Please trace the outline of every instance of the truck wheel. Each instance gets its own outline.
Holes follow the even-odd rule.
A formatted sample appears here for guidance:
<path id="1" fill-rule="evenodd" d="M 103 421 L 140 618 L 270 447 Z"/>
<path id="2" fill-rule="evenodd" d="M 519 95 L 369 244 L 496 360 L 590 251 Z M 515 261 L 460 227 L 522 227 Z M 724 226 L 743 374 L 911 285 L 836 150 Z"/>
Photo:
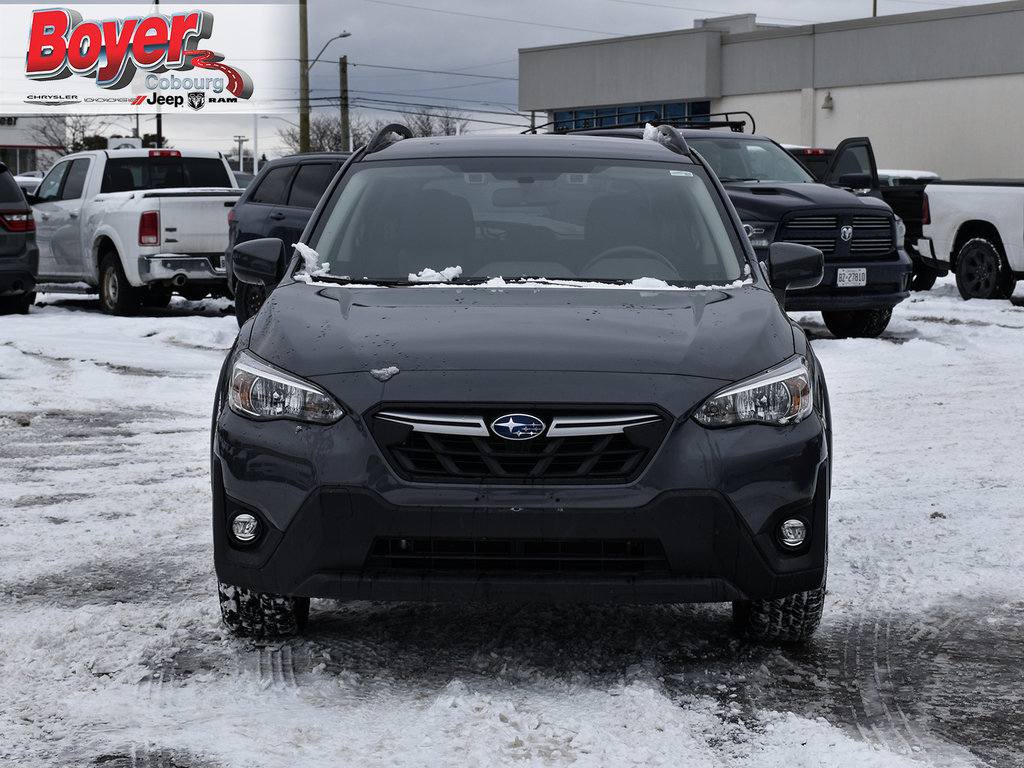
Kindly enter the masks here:
<path id="1" fill-rule="evenodd" d="M 821 311 L 824 323 L 831 333 L 838 338 L 856 337 L 863 338 L 874 338 L 879 336 L 886 328 L 891 318 L 891 308 L 884 309 L 873 309 L 838 311 Z"/>
<path id="2" fill-rule="evenodd" d="M 988 299 L 1006 299 L 1012 295 L 1016 282 L 1000 249 L 996 244 L 985 238 L 972 238 L 963 245 L 957 256 L 955 272 L 957 288 L 965 301 L 973 298 Z"/>
<path id="3" fill-rule="evenodd" d="M 824 585 L 817 589 L 801 592 L 781 599 L 740 601 L 733 601 L 733 625 L 738 632 L 756 640 L 789 643 L 804 642 L 812 636 L 819 625 L 823 613 L 825 589 Z"/>
<path id="4" fill-rule="evenodd" d="M 309 615 L 309 598 L 289 597 L 255 591 L 218 582 L 218 591 L 223 623 L 234 634 L 240 636 L 286 636 L 296 634 L 305 627 Z"/>
<path id="5" fill-rule="evenodd" d="M 238 282 L 236 286 L 235 301 L 235 312 L 239 327 L 251 317 L 259 311 L 266 298 L 266 290 L 265 286 Z"/>
<path id="6" fill-rule="evenodd" d="M 913 270 L 910 285 L 911 291 L 923 291 L 930 290 L 934 285 L 939 275 L 937 270 L 915 260 L 913 264 Z"/>
<path id="7" fill-rule="evenodd" d="M 128 282 L 121 265 L 120 260 L 116 253 L 109 252 L 101 259 L 100 276 L 100 300 L 101 310 L 108 314 L 123 315 L 132 315 L 138 310 L 141 299 L 140 292 Z"/>

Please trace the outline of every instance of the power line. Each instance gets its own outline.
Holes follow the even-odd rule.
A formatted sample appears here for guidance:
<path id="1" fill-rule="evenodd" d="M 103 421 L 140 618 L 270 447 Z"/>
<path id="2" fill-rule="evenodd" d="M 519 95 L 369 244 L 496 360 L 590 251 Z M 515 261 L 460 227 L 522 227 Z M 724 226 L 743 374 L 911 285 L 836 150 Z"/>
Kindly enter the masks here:
<path id="1" fill-rule="evenodd" d="M 463 12 L 446 10 L 419 6 L 387 0 L 363 0 L 367 2 L 444 14 L 452 15 L 533 26 L 591 33 L 612 36 L 619 36 L 621 32 L 612 32 L 544 23 L 535 21 L 528 21 Z"/>
<path id="2" fill-rule="evenodd" d="M 484 79 L 518 81 L 517 77 L 485 75 L 471 73 L 451 71 L 434 70 L 418 68 L 386 65 L 363 64 L 355 62 L 349 62 L 349 67 L 364 67 L 425 73 L 480 78 Z M 366 0 L 369 2 L 376 2 L 379 0 Z"/>

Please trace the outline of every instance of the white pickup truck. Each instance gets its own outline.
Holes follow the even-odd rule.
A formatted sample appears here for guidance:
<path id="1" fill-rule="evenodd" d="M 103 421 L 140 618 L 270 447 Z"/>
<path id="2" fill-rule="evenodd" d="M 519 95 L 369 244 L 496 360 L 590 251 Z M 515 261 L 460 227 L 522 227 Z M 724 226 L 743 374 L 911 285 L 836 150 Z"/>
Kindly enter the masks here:
<path id="1" fill-rule="evenodd" d="M 228 214 L 243 190 L 237 188 L 226 160 L 219 152 L 160 149 L 129 149 L 79 152 L 62 158 L 47 174 L 29 200 L 33 207 L 39 253 L 39 290 L 99 291 L 103 311 L 115 314 L 131 314 L 141 306 L 166 306 L 173 291 L 194 299 L 227 292 L 223 260 L 228 241 Z"/>
<path id="2" fill-rule="evenodd" d="M 996 179 L 989 180 L 945 181 L 930 183 L 925 187 L 924 214 L 922 237 L 918 240 L 917 249 L 923 262 L 943 274 L 954 271 L 958 290 L 963 298 L 1010 298 L 1018 279 L 1024 278 L 1024 180 Z"/>

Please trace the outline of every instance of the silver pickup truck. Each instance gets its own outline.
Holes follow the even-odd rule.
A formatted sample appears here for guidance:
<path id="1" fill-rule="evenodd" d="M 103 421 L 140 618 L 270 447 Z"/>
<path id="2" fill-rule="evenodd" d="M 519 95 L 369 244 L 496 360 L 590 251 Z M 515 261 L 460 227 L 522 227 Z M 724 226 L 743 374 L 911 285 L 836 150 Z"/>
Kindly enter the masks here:
<path id="1" fill-rule="evenodd" d="M 99 292 L 103 311 L 115 314 L 132 314 L 140 305 L 161 306 L 168 302 L 173 291 L 192 299 L 227 292 L 223 260 L 228 238 L 228 213 L 243 190 L 237 188 L 226 160 L 219 152 L 160 149 L 128 149 L 80 152 L 66 156 L 53 166 L 29 200 L 34 210 L 40 259 L 37 280 L 41 290 L 79 290 Z"/>

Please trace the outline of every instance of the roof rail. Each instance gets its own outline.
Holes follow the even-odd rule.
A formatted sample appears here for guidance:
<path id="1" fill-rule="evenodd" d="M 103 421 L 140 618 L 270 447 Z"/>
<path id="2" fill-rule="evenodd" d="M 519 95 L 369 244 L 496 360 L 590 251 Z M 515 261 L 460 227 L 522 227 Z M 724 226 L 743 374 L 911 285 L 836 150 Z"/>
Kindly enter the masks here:
<path id="1" fill-rule="evenodd" d="M 414 138 L 410 129 L 402 124 L 393 123 L 384 126 L 379 129 L 372 135 L 365 148 L 364 155 L 378 151 L 395 142 L 404 138 Z M 399 139 L 393 140 L 389 138 L 391 134 L 399 135 Z"/>

